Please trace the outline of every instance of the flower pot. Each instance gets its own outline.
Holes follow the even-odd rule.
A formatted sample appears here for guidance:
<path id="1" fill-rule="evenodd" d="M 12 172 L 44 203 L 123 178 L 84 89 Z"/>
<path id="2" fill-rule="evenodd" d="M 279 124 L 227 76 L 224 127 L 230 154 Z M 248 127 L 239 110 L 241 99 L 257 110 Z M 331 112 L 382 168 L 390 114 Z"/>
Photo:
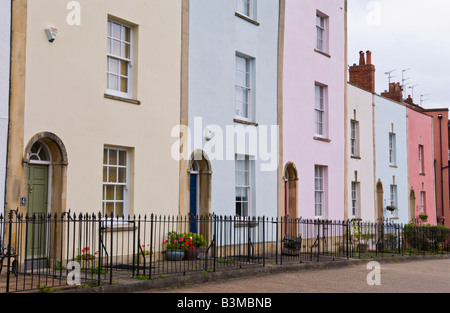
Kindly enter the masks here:
<path id="1" fill-rule="evenodd" d="M 186 260 L 190 260 L 192 261 L 197 259 L 199 252 L 199 248 L 196 248 L 192 249 L 188 249 L 185 253 L 185 258 Z"/>
<path id="2" fill-rule="evenodd" d="M 357 251 L 361 253 L 366 253 L 368 250 L 368 244 L 364 243 L 358 243 L 357 246 Z"/>
<path id="3" fill-rule="evenodd" d="M 183 259 L 185 255 L 185 254 L 183 251 L 179 250 L 169 250 L 166 252 L 166 256 L 167 260 L 176 261 L 184 260 Z"/>

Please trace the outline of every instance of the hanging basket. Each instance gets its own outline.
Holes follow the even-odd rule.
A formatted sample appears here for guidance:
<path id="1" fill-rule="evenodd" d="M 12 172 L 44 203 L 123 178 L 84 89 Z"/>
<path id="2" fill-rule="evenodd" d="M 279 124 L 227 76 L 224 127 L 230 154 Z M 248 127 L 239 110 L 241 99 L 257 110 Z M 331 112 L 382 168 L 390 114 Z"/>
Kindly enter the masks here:
<path id="1" fill-rule="evenodd" d="M 395 211 L 396 209 L 396 207 L 394 206 L 387 206 L 386 209 L 391 212 Z"/>

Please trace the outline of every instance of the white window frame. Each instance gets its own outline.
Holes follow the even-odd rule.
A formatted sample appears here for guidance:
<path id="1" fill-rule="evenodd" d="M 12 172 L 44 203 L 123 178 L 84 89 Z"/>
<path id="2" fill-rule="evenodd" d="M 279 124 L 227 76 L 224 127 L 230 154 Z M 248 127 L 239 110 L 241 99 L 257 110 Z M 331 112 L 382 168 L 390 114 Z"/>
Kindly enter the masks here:
<path id="1" fill-rule="evenodd" d="M 326 205 L 326 183 L 325 179 L 326 171 L 326 166 L 316 165 L 315 166 L 314 180 L 315 202 L 315 218 L 323 219 L 325 215 Z"/>
<path id="2" fill-rule="evenodd" d="M 420 211 L 421 213 L 425 213 L 425 209 L 426 209 L 425 205 L 425 201 L 426 197 L 425 191 L 421 191 L 420 194 Z"/>
<path id="3" fill-rule="evenodd" d="M 245 217 L 251 216 L 252 208 L 252 190 L 253 192 L 252 183 L 252 163 L 250 158 L 247 154 L 246 156 L 240 155 L 236 155 L 235 160 L 235 210 L 236 216 Z M 246 189 L 247 193 L 247 200 L 245 201 L 242 200 L 240 201 L 237 200 L 238 190 L 241 189 Z M 244 175 L 240 177 L 246 177 L 247 181 L 247 185 L 237 181 L 240 174 Z M 247 202 L 247 212 L 242 212 L 242 204 Z M 238 215 L 237 208 L 238 210 L 237 204 L 241 202 L 241 211 Z M 239 166 L 242 161 L 244 165 L 244 169 Z"/>
<path id="4" fill-rule="evenodd" d="M 424 157 L 423 153 L 424 151 L 424 147 L 423 145 L 419 145 L 419 172 L 420 174 L 424 174 L 424 161 L 423 157 Z"/>
<path id="5" fill-rule="evenodd" d="M 328 17 L 318 12 L 316 14 L 316 48 L 317 50 L 322 52 L 327 53 L 327 21 Z M 321 34 L 323 38 L 319 38 L 319 34 Z"/>
<path id="6" fill-rule="evenodd" d="M 103 152 L 107 151 L 106 162 L 107 163 L 103 162 L 103 170 L 104 172 L 106 167 L 106 179 L 103 173 L 103 179 L 102 187 L 103 191 L 102 202 L 102 213 L 104 217 L 106 213 L 106 203 L 114 203 L 114 214 L 113 218 L 116 219 L 116 203 L 122 203 L 123 207 L 122 209 L 123 211 L 122 213 L 125 218 L 129 213 L 129 188 L 130 158 L 130 151 L 127 149 L 109 146 L 105 146 Z M 105 198 L 107 195 L 107 186 L 114 186 L 114 200 L 106 200 Z M 115 151 L 116 153 L 117 164 L 109 164 L 109 155 L 110 151 Z M 111 168 L 116 169 L 116 182 L 110 182 L 109 175 L 109 169 Z M 116 186 L 123 186 L 123 200 L 118 200 L 116 195 L 117 190 Z M 126 153 L 125 162 L 126 160 L 126 165 L 119 165 L 119 157 L 121 151 Z M 119 169 L 125 169 L 125 182 L 119 182 Z M 108 215 L 108 219 L 112 218 Z"/>
<path id="7" fill-rule="evenodd" d="M 389 164 L 392 165 L 396 165 L 396 134 L 391 132 L 389 134 Z"/>
<path id="8" fill-rule="evenodd" d="M 106 93 L 113 96 L 121 97 L 131 99 L 133 95 L 133 49 L 134 45 L 133 38 L 133 28 L 131 25 L 109 18 L 107 24 L 107 76 L 106 74 L 107 82 L 106 81 L 107 86 Z M 110 75 L 118 76 L 118 90 L 111 89 L 109 85 L 110 81 Z M 113 31 L 112 27 L 113 23 L 119 25 L 121 29 L 120 31 L 121 35 L 120 39 L 113 37 Z M 110 70 L 110 60 L 115 60 L 119 61 L 118 72 L 119 73 L 115 73 Z M 120 43 L 121 56 L 113 54 L 113 40 Z M 121 92 L 121 78 L 127 78 L 127 92 Z M 121 70 L 120 62 L 126 62 L 127 71 L 127 75 L 122 75 Z M 128 28 L 130 32 L 130 40 L 129 42 L 122 38 L 124 35 L 125 28 Z M 129 54 L 129 59 L 122 55 L 126 52 L 124 50 L 126 45 L 129 45 L 130 49 Z"/>
<path id="9" fill-rule="evenodd" d="M 360 182 L 354 181 L 351 184 L 351 190 L 352 210 L 352 216 L 355 217 L 359 217 L 360 215 Z"/>
<path id="10" fill-rule="evenodd" d="M 315 114 L 314 116 L 315 128 L 315 134 L 316 136 L 325 138 L 327 135 L 327 99 L 326 101 L 327 95 L 327 87 L 321 84 L 315 83 L 315 106 L 314 110 Z M 321 120 L 318 120 L 320 116 Z"/>
<path id="11" fill-rule="evenodd" d="M 359 148 L 359 122 L 355 120 L 351 120 L 350 134 L 351 148 L 351 156 L 359 156 L 360 153 Z"/>
<path id="12" fill-rule="evenodd" d="M 236 12 L 245 16 L 249 18 L 254 19 L 255 15 L 255 10 L 256 0 L 235 0 L 237 1 L 237 5 Z M 246 9 L 245 9 L 248 5 L 248 12 L 246 12 Z"/>
<path id="13" fill-rule="evenodd" d="M 397 185 L 393 184 L 391 184 L 390 187 L 390 204 L 391 206 L 395 206 L 397 209 L 392 213 L 394 214 L 398 214 L 398 192 Z"/>
<path id="14" fill-rule="evenodd" d="M 236 54 L 235 59 L 235 71 L 236 75 L 235 88 L 235 118 L 246 121 L 250 121 L 252 118 L 253 96 L 253 90 L 252 86 L 253 78 L 253 67 L 254 59 L 240 54 Z M 238 99 L 238 89 L 245 90 L 247 93 L 247 102 L 241 100 L 243 99 Z M 237 77 L 243 74 L 246 76 L 246 85 L 239 84 Z M 238 68 L 238 64 L 239 60 L 244 60 L 246 69 L 245 72 Z M 247 114 L 244 113 L 246 108 Z"/>

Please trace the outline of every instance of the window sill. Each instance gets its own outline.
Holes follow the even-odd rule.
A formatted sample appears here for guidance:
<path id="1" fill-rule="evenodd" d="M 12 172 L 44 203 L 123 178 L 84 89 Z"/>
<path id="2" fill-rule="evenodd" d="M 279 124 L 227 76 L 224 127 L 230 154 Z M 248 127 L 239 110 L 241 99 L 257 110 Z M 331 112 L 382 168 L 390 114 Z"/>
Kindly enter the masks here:
<path id="1" fill-rule="evenodd" d="M 361 157 L 359 156 L 352 155 L 351 158 L 356 159 L 361 159 Z"/>
<path id="2" fill-rule="evenodd" d="M 395 165 L 390 164 L 389 166 L 393 168 L 399 168 L 397 167 L 399 166 Z"/>
<path id="3" fill-rule="evenodd" d="M 326 138 L 322 137 L 314 136 L 313 139 L 316 140 L 326 142 L 331 142 L 331 139 Z"/>
<path id="4" fill-rule="evenodd" d="M 426 175 L 425 173 L 419 173 L 419 175 L 423 176 L 427 176 Z"/>
<path id="5" fill-rule="evenodd" d="M 236 123 L 239 123 L 247 125 L 256 126 L 258 126 L 258 123 L 253 122 L 240 119 L 236 118 L 235 117 L 233 121 Z"/>
<path id="6" fill-rule="evenodd" d="M 236 16 L 245 20 L 248 22 L 249 22 L 257 26 L 261 25 L 260 24 L 260 23 L 247 16 L 242 14 L 238 12 L 235 12 L 235 14 Z"/>
<path id="7" fill-rule="evenodd" d="M 120 101 L 129 103 L 139 105 L 142 103 L 138 100 L 137 100 L 115 96 L 105 93 L 104 96 L 104 98 L 112 100 Z"/>
<path id="8" fill-rule="evenodd" d="M 259 226 L 259 223 L 256 221 L 236 221 L 234 224 L 235 227 L 246 227 L 253 228 Z"/>
<path id="9" fill-rule="evenodd" d="M 325 56 L 329 58 L 332 58 L 330 57 L 332 56 L 327 53 L 317 49 L 314 49 L 314 51 Z"/>

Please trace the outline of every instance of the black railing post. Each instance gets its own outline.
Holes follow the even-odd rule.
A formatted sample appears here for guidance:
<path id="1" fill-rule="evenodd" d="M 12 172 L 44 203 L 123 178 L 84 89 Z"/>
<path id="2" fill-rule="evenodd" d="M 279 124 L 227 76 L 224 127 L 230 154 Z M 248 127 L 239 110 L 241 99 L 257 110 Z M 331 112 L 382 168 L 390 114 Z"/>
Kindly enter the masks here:
<path id="1" fill-rule="evenodd" d="M 113 273 L 113 252 L 114 254 L 113 247 L 113 233 L 114 217 L 111 213 L 111 218 L 110 225 L 111 223 L 110 235 L 111 233 L 110 242 L 110 262 L 109 266 L 110 276 L 110 285 L 112 285 Z M 117 218 L 118 220 L 118 217 Z"/>
<path id="2" fill-rule="evenodd" d="M 12 211 L 10 211 L 9 214 L 9 234 L 8 238 L 7 257 L 8 261 L 7 262 L 7 277 L 6 290 L 7 294 L 9 292 L 10 282 L 10 275 L 11 255 L 11 250 L 12 238 L 11 240 L 12 234 Z"/>
<path id="3" fill-rule="evenodd" d="M 153 253 L 154 253 L 153 250 L 154 250 L 153 245 L 153 226 L 154 214 L 151 214 L 150 219 L 150 224 L 151 222 L 150 229 L 150 256 L 149 273 L 149 279 L 153 278 L 152 277 L 152 271 Z"/>
<path id="4" fill-rule="evenodd" d="M 99 250 L 99 254 L 98 267 L 97 272 L 98 270 L 97 276 L 97 280 L 98 286 L 100 286 L 101 278 L 101 271 L 102 259 L 103 255 L 102 254 L 103 250 L 102 248 L 103 246 L 101 230 L 102 226 L 102 218 L 100 214 L 98 216 L 98 235 L 99 240 L 98 244 Z M 92 268 L 93 271 L 96 268 Z"/>
<path id="5" fill-rule="evenodd" d="M 266 256 L 265 251 L 265 218 L 264 215 L 262 219 L 263 221 L 263 235 L 262 233 L 263 238 L 263 242 L 262 245 L 263 243 L 262 249 L 263 247 L 263 267 L 265 267 L 265 260 Z"/>
<path id="6" fill-rule="evenodd" d="M 217 242 L 217 224 L 216 215 L 213 215 L 214 221 L 214 239 L 213 256 L 213 270 L 215 273 L 216 268 L 216 264 Z"/>
<path id="7" fill-rule="evenodd" d="M 133 237 L 132 254 L 132 277 L 136 276 L 135 275 L 135 255 L 136 237 L 135 216 L 133 216 Z"/>

